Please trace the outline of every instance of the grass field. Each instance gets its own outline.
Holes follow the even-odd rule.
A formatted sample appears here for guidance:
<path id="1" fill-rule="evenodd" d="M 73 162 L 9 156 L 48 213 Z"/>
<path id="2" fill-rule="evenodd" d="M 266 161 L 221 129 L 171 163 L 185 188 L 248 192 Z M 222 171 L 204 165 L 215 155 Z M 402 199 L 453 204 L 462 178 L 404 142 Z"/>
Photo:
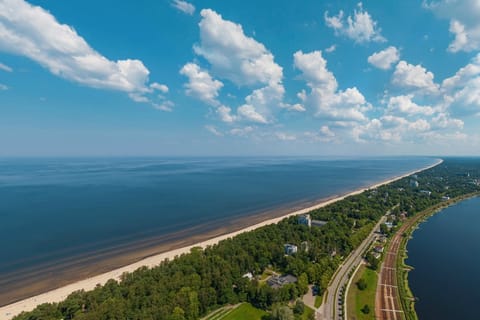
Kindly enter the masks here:
<path id="1" fill-rule="evenodd" d="M 369 320 L 374 318 L 375 306 L 375 298 L 378 276 L 376 272 L 370 269 L 363 265 L 359 269 L 355 276 L 349 289 L 347 298 L 348 314 L 348 320 Z M 366 281 L 367 285 L 366 290 L 359 290 L 356 284 L 362 277 Z M 368 305 L 370 309 L 370 314 L 364 314 L 361 310 L 365 305 Z"/>
<path id="2" fill-rule="evenodd" d="M 252 304 L 247 303 L 243 303 L 236 308 L 221 316 L 218 320 L 261 320 L 262 316 L 268 314 L 264 311 L 256 308 L 251 305 Z"/>
<path id="3" fill-rule="evenodd" d="M 315 311 L 307 306 L 305 306 L 305 308 L 304 312 L 301 316 L 300 319 L 303 320 L 309 320 L 311 316 L 314 312 Z"/>

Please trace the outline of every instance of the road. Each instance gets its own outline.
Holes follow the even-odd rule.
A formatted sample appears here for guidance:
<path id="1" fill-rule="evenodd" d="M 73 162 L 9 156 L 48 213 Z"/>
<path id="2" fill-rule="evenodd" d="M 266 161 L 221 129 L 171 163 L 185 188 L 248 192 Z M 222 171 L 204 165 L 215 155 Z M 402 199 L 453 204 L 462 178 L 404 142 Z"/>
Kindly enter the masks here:
<path id="1" fill-rule="evenodd" d="M 316 315 L 316 319 L 327 320 L 339 320 L 343 319 L 343 306 L 341 302 L 342 301 L 343 291 L 349 279 L 349 272 L 362 262 L 364 251 L 367 249 L 374 239 L 375 235 L 375 231 L 379 230 L 380 225 L 386 221 L 386 216 L 383 216 L 373 229 L 372 231 L 362 243 L 352 252 L 340 266 L 330 283 L 329 287 L 327 288 L 326 297 L 321 306 L 317 311 Z"/>

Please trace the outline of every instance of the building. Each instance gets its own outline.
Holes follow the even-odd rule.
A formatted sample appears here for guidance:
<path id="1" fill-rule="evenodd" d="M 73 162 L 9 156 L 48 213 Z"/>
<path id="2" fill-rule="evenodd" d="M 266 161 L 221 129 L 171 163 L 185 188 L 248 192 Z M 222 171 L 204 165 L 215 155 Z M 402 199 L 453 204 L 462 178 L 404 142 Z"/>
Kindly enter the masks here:
<path id="1" fill-rule="evenodd" d="M 327 225 L 327 221 L 317 220 L 312 220 L 311 224 L 314 226 L 319 227 L 321 227 L 325 225 L 326 223 Z"/>
<path id="2" fill-rule="evenodd" d="M 306 226 L 311 227 L 312 222 L 311 218 L 309 214 L 304 214 L 306 215 L 301 215 L 297 217 L 298 224 L 304 225 L 308 225 Z"/>
<path id="3" fill-rule="evenodd" d="M 297 282 L 297 278 L 295 276 L 291 275 L 286 275 L 282 276 L 274 276 L 270 277 L 267 281 L 267 284 L 274 289 L 277 289 L 283 287 L 284 285 L 296 283 Z"/>
<path id="4" fill-rule="evenodd" d="M 441 200 L 443 201 L 447 201 L 451 199 L 450 198 L 449 196 L 443 196 Z"/>
<path id="5" fill-rule="evenodd" d="M 410 186 L 413 188 L 418 188 L 419 186 L 419 185 L 418 181 L 414 180 L 410 180 Z"/>
<path id="6" fill-rule="evenodd" d="M 296 245 L 290 244 L 285 244 L 284 246 L 285 254 L 288 255 L 296 254 L 298 251 L 298 247 Z"/>
<path id="7" fill-rule="evenodd" d="M 384 247 L 382 246 L 375 246 L 374 249 L 375 252 L 379 253 L 383 253 L 384 249 Z"/>
<path id="8" fill-rule="evenodd" d="M 425 190 L 421 190 L 420 193 L 425 194 L 423 195 L 430 196 L 431 195 L 431 191 Z"/>

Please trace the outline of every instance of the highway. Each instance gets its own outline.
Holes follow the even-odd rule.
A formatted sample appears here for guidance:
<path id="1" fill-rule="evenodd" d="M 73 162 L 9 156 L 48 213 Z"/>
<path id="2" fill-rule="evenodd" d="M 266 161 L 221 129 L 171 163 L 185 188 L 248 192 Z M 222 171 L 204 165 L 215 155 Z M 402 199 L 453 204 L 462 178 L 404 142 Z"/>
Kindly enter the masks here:
<path id="1" fill-rule="evenodd" d="M 380 225 L 386 221 L 386 216 L 383 216 L 373 229 L 372 231 L 362 243 L 352 252 L 350 254 L 340 266 L 331 281 L 326 293 L 326 298 L 318 310 L 317 308 L 316 317 L 317 320 L 339 320 L 343 319 L 343 315 L 344 313 L 342 301 L 343 292 L 347 283 L 348 283 L 350 271 L 362 262 L 364 251 L 367 249 L 374 239 L 375 235 L 375 231 L 379 230 Z"/>

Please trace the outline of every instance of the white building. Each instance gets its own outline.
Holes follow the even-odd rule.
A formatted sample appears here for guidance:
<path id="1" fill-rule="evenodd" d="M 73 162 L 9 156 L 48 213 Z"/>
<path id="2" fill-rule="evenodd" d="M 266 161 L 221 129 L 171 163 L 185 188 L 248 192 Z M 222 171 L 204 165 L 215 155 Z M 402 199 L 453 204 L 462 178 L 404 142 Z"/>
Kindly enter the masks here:
<path id="1" fill-rule="evenodd" d="M 296 254 L 298 251 L 298 247 L 296 245 L 290 244 L 285 244 L 284 246 L 285 254 L 288 255 Z"/>

